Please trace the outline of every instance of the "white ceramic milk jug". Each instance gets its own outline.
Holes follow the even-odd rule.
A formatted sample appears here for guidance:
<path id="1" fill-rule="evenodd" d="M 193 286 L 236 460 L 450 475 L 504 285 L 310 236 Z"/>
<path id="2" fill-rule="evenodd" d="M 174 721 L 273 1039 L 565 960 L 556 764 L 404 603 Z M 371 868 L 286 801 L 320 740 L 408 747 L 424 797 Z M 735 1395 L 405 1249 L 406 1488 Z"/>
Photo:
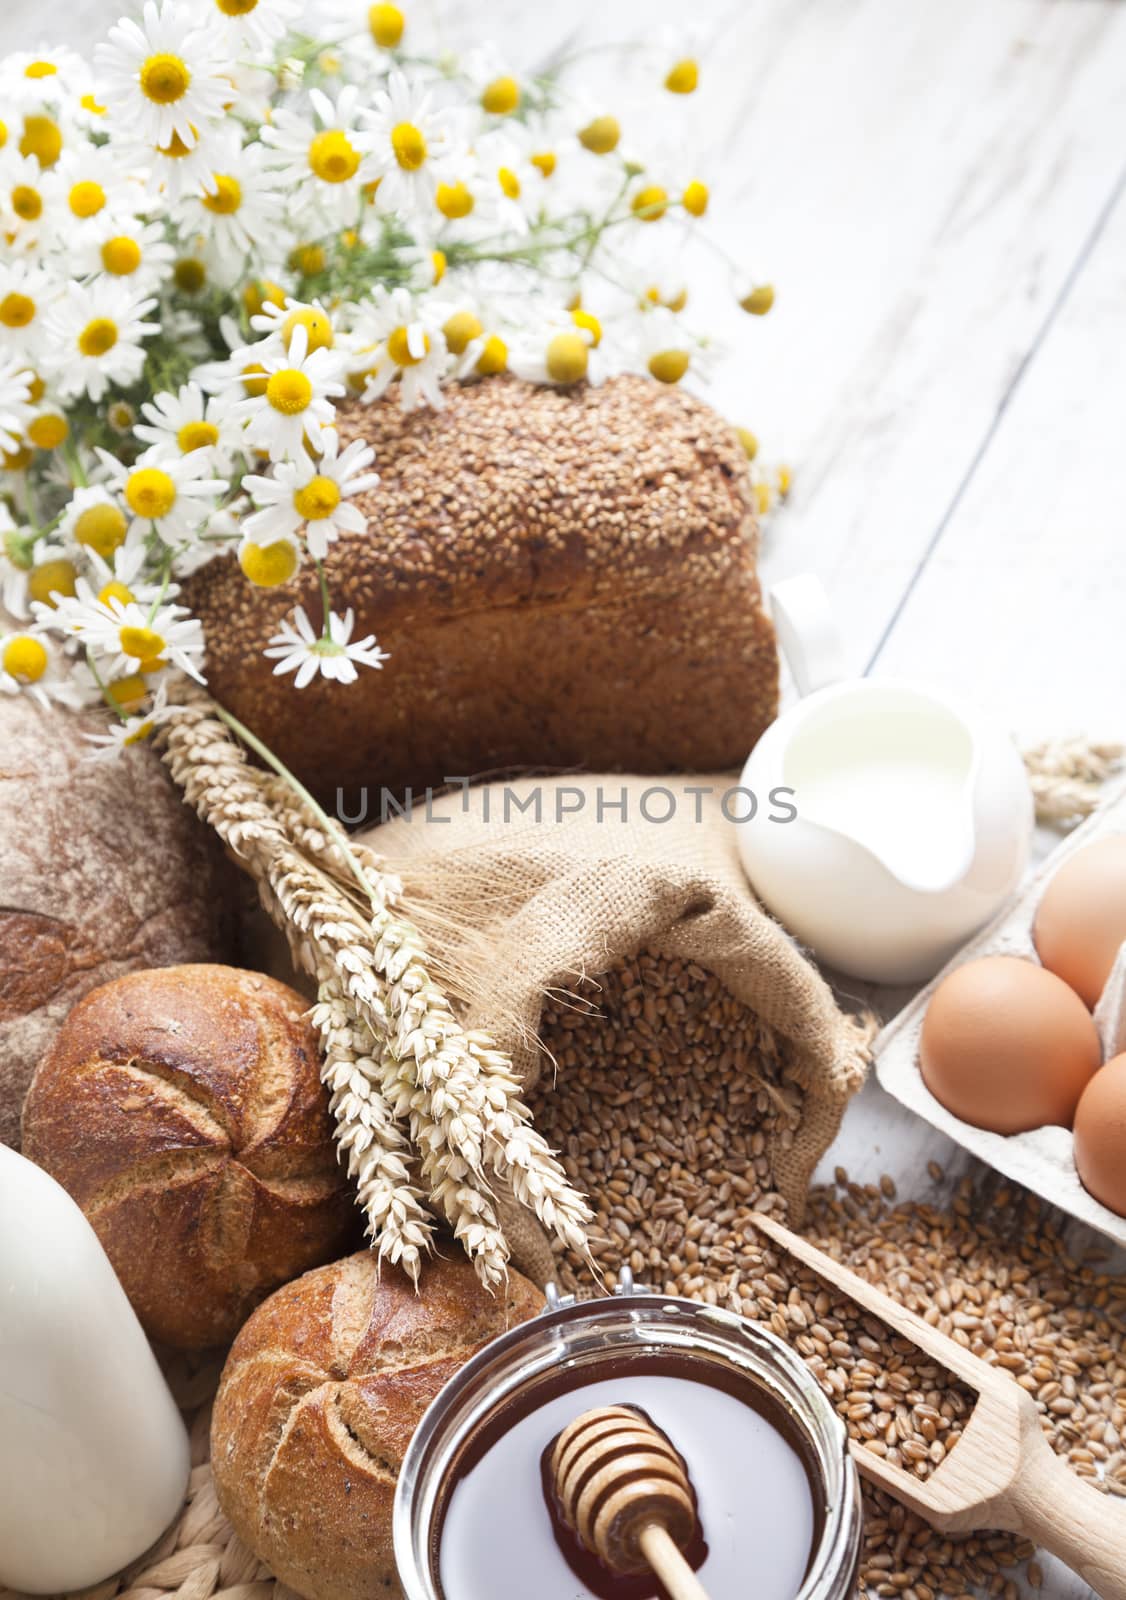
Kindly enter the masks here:
<path id="1" fill-rule="evenodd" d="M 1027 865 L 1034 817 L 1032 797 L 1022 760 L 1008 736 L 975 712 L 921 686 L 893 679 L 843 679 L 840 648 L 824 591 L 816 577 L 806 575 L 777 584 L 771 596 L 779 637 L 802 699 L 762 734 L 745 767 L 741 783 L 760 797 L 779 787 L 792 789 L 796 820 L 780 824 L 739 823 L 739 848 L 749 880 L 766 907 L 822 961 L 847 974 L 882 983 L 917 983 L 930 977 L 1012 895 Z"/>
<path id="2" fill-rule="evenodd" d="M 163 1532 L 183 1504 L 189 1473 L 189 1445 L 183 1422 L 135 1315 L 94 1232 L 77 1205 L 51 1177 L 7 1147 L 0 1145 L 0 1586 L 40 1594 L 79 1590 L 105 1579 L 142 1554 Z"/>

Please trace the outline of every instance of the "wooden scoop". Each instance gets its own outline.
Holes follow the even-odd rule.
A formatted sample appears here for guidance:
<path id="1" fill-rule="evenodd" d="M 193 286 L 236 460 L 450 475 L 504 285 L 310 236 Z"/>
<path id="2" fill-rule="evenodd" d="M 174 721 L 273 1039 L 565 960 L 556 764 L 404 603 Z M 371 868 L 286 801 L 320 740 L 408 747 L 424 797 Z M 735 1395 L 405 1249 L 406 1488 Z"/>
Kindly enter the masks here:
<path id="1" fill-rule="evenodd" d="M 962 1437 L 929 1477 L 923 1481 L 854 1443 L 853 1456 L 862 1474 L 941 1531 L 959 1533 L 991 1528 L 1015 1531 L 1058 1556 L 1106 1600 L 1126 1600 L 1126 1505 L 1094 1489 L 1065 1465 L 1043 1435 L 1035 1402 L 1017 1383 L 770 1218 L 755 1213 L 754 1224 L 775 1243 L 938 1362 L 977 1394 L 977 1401 Z"/>
<path id="2" fill-rule="evenodd" d="M 557 1438 L 550 1460 L 554 1484 L 564 1517 L 586 1548 L 614 1572 L 629 1574 L 653 1570 L 673 1600 L 709 1600 L 682 1552 L 692 1539 L 696 1525 L 695 1501 L 685 1462 L 664 1434 L 631 1407 L 613 1406 L 590 1410 L 573 1421 Z"/>

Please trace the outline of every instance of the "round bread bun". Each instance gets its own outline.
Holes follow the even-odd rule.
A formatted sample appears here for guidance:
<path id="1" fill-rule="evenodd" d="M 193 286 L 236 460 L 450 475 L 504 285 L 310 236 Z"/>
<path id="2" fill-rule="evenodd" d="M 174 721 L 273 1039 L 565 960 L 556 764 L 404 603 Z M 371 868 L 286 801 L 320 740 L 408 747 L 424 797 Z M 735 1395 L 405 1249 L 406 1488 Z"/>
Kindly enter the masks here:
<path id="1" fill-rule="evenodd" d="M 311 1600 L 362 1600 L 401 1595 L 392 1543 L 392 1510 L 398 1473 L 414 1429 L 439 1389 L 484 1343 L 542 1309 L 544 1297 L 526 1279 L 511 1271 L 505 1291 L 489 1295 L 461 1253 L 426 1263 L 418 1291 L 398 1268 L 379 1269 L 372 1253 L 366 1251 L 308 1274 L 274 1294 L 249 1320 L 230 1351 L 212 1414 L 211 1463 L 220 1504 L 240 1537 L 284 1583 Z"/>
<path id="2" fill-rule="evenodd" d="M 198 1349 L 229 1342 L 252 1309 L 275 1288 L 358 1243 L 358 1213 L 335 1155 L 327 1093 L 320 1082 L 317 1037 L 305 1015 L 309 1003 L 286 985 L 263 975 L 219 965 L 188 965 L 133 973 L 95 989 L 73 1009 L 34 1076 L 23 1113 L 24 1152 L 66 1187 L 92 1223 L 148 1335 L 177 1348 Z"/>

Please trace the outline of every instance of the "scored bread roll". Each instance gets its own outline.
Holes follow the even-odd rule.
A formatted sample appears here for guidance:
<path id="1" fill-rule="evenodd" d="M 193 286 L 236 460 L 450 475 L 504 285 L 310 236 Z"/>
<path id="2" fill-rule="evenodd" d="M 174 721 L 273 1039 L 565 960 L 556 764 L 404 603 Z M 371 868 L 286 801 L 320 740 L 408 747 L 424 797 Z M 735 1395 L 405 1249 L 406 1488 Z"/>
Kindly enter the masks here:
<path id="1" fill-rule="evenodd" d="M 504 1289 L 491 1296 L 461 1254 L 426 1262 L 417 1292 L 399 1268 L 384 1268 L 381 1276 L 373 1255 L 364 1252 L 308 1274 L 274 1294 L 247 1322 L 229 1354 L 212 1414 L 211 1463 L 220 1504 L 238 1534 L 282 1581 L 310 1600 L 360 1600 L 401 1596 L 393 1552 L 391 1517 L 398 1472 L 414 1429 L 442 1385 L 486 1342 L 543 1309 L 543 1297 L 526 1279 L 511 1271 Z"/>
<path id="2" fill-rule="evenodd" d="M 91 1221 L 146 1331 L 158 1341 L 181 1348 L 201 1348 L 229 1341 L 255 1305 L 274 1288 L 356 1243 L 357 1212 L 335 1155 L 327 1095 L 319 1079 L 317 1038 L 305 1015 L 308 1003 L 291 989 L 264 975 L 216 965 L 190 965 L 131 974 L 91 992 L 71 1013 L 33 1078 L 23 1117 L 24 1151 L 67 1189 Z"/>
<path id="3" fill-rule="evenodd" d="M 740 764 L 777 711 L 778 671 L 773 627 L 763 608 L 756 570 L 757 526 L 747 460 L 733 428 L 702 400 L 647 378 L 623 375 L 598 386 L 538 387 L 507 376 L 446 389 L 444 408 L 404 412 L 394 394 L 373 405 L 343 404 L 336 418 L 342 446 L 359 439 L 374 447 L 381 484 L 355 501 L 369 520 L 366 533 L 343 532 L 330 546 L 324 565 L 334 611 L 354 610 L 353 641 L 374 633 L 391 659 L 348 685 L 317 677 L 299 692 L 262 652 L 297 603 L 320 626 L 318 576 L 309 564 L 280 588 L 252 588 L 233 554 L 216 558 L 188 579 L 184 595 L 207 632 L 209 689 L 321 797 L 355 821 L 369 787 L 367 817 L 378 818 L 381 786 L 399 793 L 457 777 L 529 767 L 648 772 L 717 771 Z"/>

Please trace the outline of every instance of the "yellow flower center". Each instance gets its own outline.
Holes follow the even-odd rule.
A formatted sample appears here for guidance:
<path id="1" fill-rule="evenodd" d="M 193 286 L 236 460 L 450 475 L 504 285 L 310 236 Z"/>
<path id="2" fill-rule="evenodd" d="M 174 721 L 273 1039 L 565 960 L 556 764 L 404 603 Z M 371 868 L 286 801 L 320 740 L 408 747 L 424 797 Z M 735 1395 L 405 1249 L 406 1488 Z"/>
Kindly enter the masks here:
<path id="1" fill-rule="evenodd" d="M 588 364 L 588 346 L 578 333 L 562 333 L 553 337 L 547 346 L 546 361 L 547 373 L 553 382 L 566 385 L 576 383 L 586 375 Z"/>
<path id="2" fill-rule="evenodd" d="M 288 581 L 298 566 L 298 553 L 294 545 L 287 540 L 279 540 L 266 546 L 251 544 L 244 545 L 240 550 L 238 559 L 243 573 L 254 586 L 266 588 L 276 587 Z"/>
<path id="3" fill-rule="evenodd" d="M 480 98 L 482 107 L 488 112 L 495 115 L 508 115 L 515 111 L 520 104 L 521 92 L 517 81 L 510 76 L 501 76 L 489 83 L 483 91 Z"/>
<path id="4" fill-rule="evenodd" d="M 111 580 L 98 593 L 98 601 L 102 604 L 107 606 L 114 600 L 124 605 L 131 603 L 134 597 L 131 591 L 121 581 Z"/>
<path id="5" fill-rule="evenodd" d="M 298 326 L 306 329 L 309 351 L 334 348 L 335 338 L 332 322 L 324 312 L 314 307 L 304 307 L 292 311 L 285 320 L 282 332 L 285 345 L 288 350 Z"/>
<path id="6" fill-rule="evenodd" d="M 177 432 L 177 443 L 182 453 L 186 455 L 198 450 L 214 446 L 219 442 L 219 430 L 215 424 L 202 420 L 194 420 L 183 425 Z"/>
<path id="7" fill-rule="evenodd" d="M 473 211 L 475 203 L 474 197 L 464 182 L 460 180 L 454 183 L 439 183 L 436 193 L 436 205 L 441 214 L 450 219 L 457 219 L 465 217 Z"/>
<path id="8" fill-rule="evenodd" d="M 25 221 L 34 221 L 41 215 L 43 207 L 42 198 L 37 190 L 27 185 L 17 185 L 11 192 L 11 201 L 13 209 L 19 217 Z"/>
<path id="9" fill-rule="evenodd" d="M 507 368 L 508 349 L 504 341 L 496 334 L 488 336 L 481 354 L 476 363 L 476 371 L 483 376 L 496 375 L 504 372 Z"/>
<path id="10" fill-rule="evenodd" d="M 2 148 L 7 144 L 8 132 L 6 123 L 0 120 L 0 148 Z"/>
<path id="11" fill-rule="evenodd" d="M 2 658 L 3 668 L 10 676 L 25 684 L 36 682 L 42 678 L 48 666 L 48 654 L 40 640 L 28 635 L 20 635 L 9 640 L 4 647 Z"/>
<path id="12" fill-rule="evenodd" d="M 416 355 L 411 351 L 409 343 L 409 329 L 405 326 L 400 326 L 393 330 L 386 340 L 387 353 L 396 365 L 403 368 L 417 365 L 431 349 L 430 338 L 424 333 L 422 338 L 423 348 L 423 355 Z"/>
<path id="13" fill-rule="evenodd" d="M 138 673 L 133 673 L 106 686 L 106 692 L 111 702 L 120 709 L 129 712 L 137 711 L 148 696 L 148 687 L 143 677 Z"/>
<path id="14" fill-rule="evenodd" d="M 115 322 L 108 318 L 95 318 L 89 322 L 79 335 L 77 342 L 80 353 L 85 357 L 94 358 L 103 356 L 113 349 L 118 342 L 119 332 Z"/>
<path id="15" fill-rule="evenodd" d="M 572 309 L 572 319 L 576 326 L 589 332 L 592 336 L 592 345 L 595 349 L 600 345 L 602 337 L 602 326 L 600 320 L 591 313 L 584 310 L 580 305 Z"/>
<path id="16" fill-rule="evenodd" d="M 704 216 L 708 206 L 710 195 L 708 186 L 700 180 L 691 180 L 682 193 L 682 204 L 686 212 L 696 217 Z"/>
<path id="17" fill-rule="evenodd" d="M 242 368 L 242 385 L 247 395 L 253 397 L 261 397 L 267 393 L 267 376 L 264 367 L 259 363 L 252 363 Z"/>
<path id="18" fill-rule="evenodd" d="M 173 133 L 168 145 L 157 147 L 158 153 L 168 159 L 177 160 L 183 159 L 192 153 L 194 146 L 186 143 L 177 131 Z M 193 139 L 197 134 L 197 130 L 192 127 Z"/>
<path id="19" fill-rule="evenodd" d="M 137 420 L 135 410 L 129 402 L 122 400 L 113 402 L 109 407 L 106 414 L 109 425 L 117 432 L 124 435 L 131 431 Z"/>
<path id="20" fill-rule="evenodd" d="M 406 171 L 418 171 L 427 159 L 428 150 L 425 138 L 421 130 L 413 124 L 404 122 L 398 124 L 392 129 L 391 136 L 392 149 L 399 166 Z"/>
<path id="21" fill-rule="evenodd" d="M 458 357 L 464 353 L 470 342 L 482 334 L 483 328 L 479 319 L 471 311 L 460 311 L 453 314 L 444 324 L 443 331 L 449 351 Z"/>
<path id="22" fill-rule="evenodd" d="M 529 159 L 532 165 L 537 168 L 545 179 L 549 178 L 555 173 L 557 157 L 553 151 L 544 151 L 531 154 Z"/>
<path id="23" fill-rule="evenodd" d="M 405 26 L 405 18 L 399 7 L 393 4 L 374 4 L 369 7 L 368 18 L 369 26 L 374 42 L 382 49 L 394 49 L 401 41 Z"/>
<path id="24" fill-rule="evenodd" d="M 689 368 L 690 358 L 688 351 L 674 349 L 658 352 L 651 356 L 648 363 L 648 370 L 655 379 L 666 384 L 675 384 L 683 377 Z"/>
<path id="25" fill-rule="evenodd" d="M 284 289 L 273 280 L 254 280 L 243 290 L 243 302 L 247 312 L 251 316 L 260 314 L 267 303 L 280 308 L 284 307 L 286 297 Z"/>
<path id="26" fill-rule="evenodd" d="M 217 7 L 222 14 L 229 17 L 240 17 L 250 14 L 257 8 L 258 0 L 216 0 Z"/>
<path id="27" fill-rule="evenodd" d="M 91 549 L 103 559 L 108 558 L 125 540 L 128 522 L 119 506 L 102 502 L 86 508 L 75 521 L 74 534 L 77 542 Z"/>
<path id="28" fill-rule="evenodd" d="M 9 292 L 0 303 L 0 323 L 9 328 L 22 328 L 28 326 L 36 315 L 36 303 L 28 296 L 18 292 Z"/>
<path id="29" fill-rule="evenodd" d="M 30 63 L 25 69 L 24 77 L 34 80 L 46 78 L 57 74 L 57 66 L 52 62 L 45 60 L 37 60 Z"/>
<path id="30" fill-rule="evenodd" d="M 83 109 L 94 115 L 105 116 L 107 112 L 107 108 L 99 103 L 93 93 L 87 92 L 80 97 L 80 105 Z"/>
<path id="31" fill-rule="evenodd" d="M 158 105 L 171 105 L 181 100 L 188 91 L 191 84 L 191 72 L 182 58 L 174 54 L 163 52 L 148 57 L 141 66 L 139 77 L 140 89 L 147 99 Z"/>
<path id="32" fill-rule="evenodd" d="M 508 198 L 514 200 L 519 198 L 521 191 L 520 182 L 516 175 L 509 167 L 499 167 L 497 174 L 498 181 L 502 191 Z"/>
<path id="33" fill-rule="evenodd" d="M 206 283 L 207 273 L 205 263 L 195 258 L 180 258 L 173 266 L 173 278 L 175 285 L 184 293 L 190 295 L 200 294 Z"/>
<path id="34" fill-rule="evenodd" d="M 299 514 L 307 521 L 318 521 L 329 518 L 341 502 L 341 492 L 337 482 L 324 475 L 317 475 L 306 485 L 294 492 L 294 505 Z"/>
<path id="35" fill-rule="evenodd" d="M 39 450 L 53 450 L 63 443 L 69 435 L 69 424 L 65 416 L 55 413 L 44 413 L 32 421 L 27 428 L 27 437 Z"/>
<path id="36" fill-rule="evenodd" d="M 619 121 L 614 116 L 606 115 L 595 118 L 578 133 L 579 140 L 585 149 L 599 155 L 607 154 L 613 151 L 620 141 L 621 131 Z"/>
<path id="37" fill-rule="evenodd" d="M 230 175 L 217 173 L 212 175 L 215 186 L 214 193 L 203 193 L 202 204 L 215 215 L 231 215 L 238 211 L 242 202 L 242 188 L 238 179 Z"/>
<path id="38" fill-rule="evenodd" d="M 165 639 L 157 632 L 146 626 L 126 625 L 119 630 L 119 642 L 123 653 L 142 662 L 161 655 L 167 647 Z"/>
<path id="39" fill-rule="evenodd" d="M 175 482 L 169 474 L 158 468 L 141 468 L 131 474 L 125 485 L 125 498 L 130 508 L 138 518 L 155 521 L 168 515 L 176 503 L 177 493 Z"/>
<path id="40" fill-rule="evenodd" d="M 664 81 L 665 88 L 673 93 L 685 95 L 694 92 L 698 86 L 699 76 L 698 64 L 694 59 L 686 58 L 675 63 L 668 73 Z"/>
<path id="41" fill-rule="evenodd" d="M 289 258 L 289 265 L 304 276 L 312 277 L 324 272 L 326 264 L 326 257 L 323 247 L 317 244 L 301 244 L 294 249 Z"/>
<path id="42" fill-rule="evenodd" d="M 90 180 L 84 180 L 77 183 L 71 188 L 68 198 L 69 207 L 74 215 L 81 219 L 87 219 L 99 213 L 106 206 L 106 195 L 103 187 L 97 182 Z"/>
<path id="43" fill-rule="evenodd" d="M 73 597 L 76 591 L 77 569 L 72 562 L 63 557 L 42 562 L 31 570 L 28 582 L 28 595 L 30 599 L 54 608 L 56 604 L 55 595 Z"/>
<path id="44" fill-rule="evenodd" d="M 149 718 L 124 737 L 123 744 L 127 747 L 131 747 L 143 742 L 151 736 L 154 728 L 154 722 Z"/>
<path id="45" fill-rule="evenodd" d="M 266 397 L 270 405 L 281 414 L 289 416 L 297 415 L 307 410 L 313 399 L 313 387 L 308 377 L 296 367 L 273 373 L 268 379 L 266 387 Z"/>
<path id="46" fill-rule="evenodd" d="M 316 135 L 309 146 L 308 157 L 309 167 L 317 178 L 325 182 L 335 184 L 346 182 L 355 176 L 360 164 L 360 156 L 347 135 L 342 129 L 324 131 Z"/>
<path id="47" fill-rule="evenodd" d="M 771 310 L 775 299 L 775 291 L 772 285 L 767 284 L 756 287 L 739 302 L 743 310 L 754 315 L 765 315 Z"/>
<path id="48" fill-rule="evenodd" d="M 127 236 L 116 236 L 103 243 L 101 250 L 101 260 L 106 271 L 116 276 L 127 276 L 136 271 L 142 261 L 142 251 L 136 240 Z"/>
<path id="49" fill-rule="evenodd" d="M 444 278 L 447 268 L 447 258 L 445 252 L 439 249 L 434 249 L 430 253 L 435 285 Z"/>
<path id="50" fill-rule="evenodd" d="M 752 431 L 744 427 L 736 427 L 736 433 L 748 461 L 753 461 L 757 455 L 759 446 L 757 437 Z"/>
<path id="51" fill-rule="evenodd" d="M 19 145 L 20 153 L 25 156 L 35 156 L 43 169 L 52 168 L 57 162 L 63 146 L 62 132 L 54 120 L 44 115 L 31 115 L 24 118 L 23 132 Z"/>
<path id="52" fill-rule="evenodd" d="M 654 222 L 664 216 L 667 209 L 668 197 L 666 190 L 658 185 L 646 185 L 637 191 L 631 202 L 631 208 L 640 221 Z"/>
<path id="53" fill-rule="evenodd" d="M 33 452 L 30 447 L 24 446 L 10 453 L 4 452 L 0 454 L 0 463 L 5 471 L 17 472 L 25 470 L 33 461 Z"/>

